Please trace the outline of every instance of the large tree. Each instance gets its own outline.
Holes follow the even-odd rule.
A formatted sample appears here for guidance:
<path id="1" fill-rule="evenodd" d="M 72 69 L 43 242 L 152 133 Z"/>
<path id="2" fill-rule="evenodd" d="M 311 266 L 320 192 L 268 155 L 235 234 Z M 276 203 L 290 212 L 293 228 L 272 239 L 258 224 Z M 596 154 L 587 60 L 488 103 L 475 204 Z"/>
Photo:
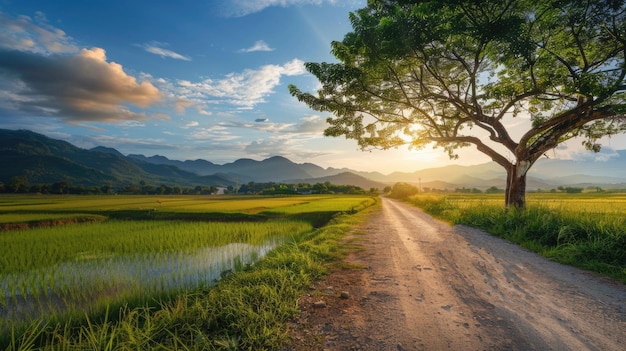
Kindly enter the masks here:
<path id="1" fill-rule="evenodd" d="M 507 206 L 525 207 L 526 173 L 541 156 L 566 140 L 578 137 L 587 149 L 598 152 L 600 138 L 626 131 L 626 52 L 626 6 L 623 0 L 437 0 L 433 1 L 387 0 L 369 0 L 367 6 L 350 14 L 353 31 L 330 45 L 338 63 L 307 63 L 306 67 L 322 84 L 316 94 L 307 93 L 290 84 L 290 93 L 315 110 L 331 112 L 324 135 L 355 139 L 363 150 L 375 148 L 387 149 L 406 144 L 418 149 L 428 145 L 443 148 L 454 159 L 458 148 L 472 146 L 503 167 L 507 174 L 505 202 Z M 510 127 L 523 119 L 527 128 L 519 134 Z"/>

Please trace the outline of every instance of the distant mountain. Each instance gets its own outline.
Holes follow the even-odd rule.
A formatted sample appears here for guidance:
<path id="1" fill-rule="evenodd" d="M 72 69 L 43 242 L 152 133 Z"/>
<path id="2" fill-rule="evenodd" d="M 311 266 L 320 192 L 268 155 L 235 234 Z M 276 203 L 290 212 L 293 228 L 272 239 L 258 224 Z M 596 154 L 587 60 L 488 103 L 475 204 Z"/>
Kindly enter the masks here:
<path id="1" fill-rule="evenodd" d="M 528 173 L 549 179 L 557 179 L 564 176 L 577 175 L 588 176 L 589 179 L 597 177 L 610 177 L 622 179 L 626 179 L 626 150 L 616 150 L 617 156 L 612 158 L 608 161 L 592 161 L 586 160 L 582 161 L 570 160 L 563 160 L 543 158 L 538 160 Z"/>
<path id="2" fill-rule="evenodd" d="M 275 156 L 261 161 L 257 161 L 249 159 L 239 159 L 232 163 L 227 163 L 222 166 L 223 171 L 230 173 L 234 173 L 239 174 L 243 177 L 252 179 L 257 182 L 282 181 L 286 179 L 303 178 L 312 176 L 299 165 L 281 156 Z"/>
<path id="3" fill-rule="evenodd" d="M 120 186 L 142 182 L 154 185 L 160 184 L 186 186 L 234 186 L 251 182 L 318 183 L 329 182 L 339 185 L 356 185 L 365 189 L 380 188 L 399 182 L 405 182 L 436 189 L 476 188 L 485 189 L 494 186 L 505 189 L 506 175 L 502 167 L 492 162 L 473 166 L 454 165 L 420 170 L 415 172 L 396 172 L 386 175 L 376 172 L 361 172 L 346 168 L 324 168 L 312 163 L 298 164 L 278 155 L 261 161 L 245 158 L 221 165 L 202 159 L 180 161 L 157 155 L 148 157 L 135 154 L 125 156 L 116 149 L 99 146 L 88 150 L 26 130 L 0 130 L 0 182 L 8 183 L 13 176 L 25 176 L 31 184 L 51 183 L 65 181 L 73 185 L 106 185 Z M 617 151 L 617 157 L 608 162 L 593 162 L 541 159 L 529 170 L 527 190 L 550 189 L 560 186 L 581 186 L 626 187 L 626 150 Z"/>
<path id="4" fill-rule="evenodd" d="M 345 172 L 334 175 L 314 178 L 302 179 L 295 179 L 287 180 L 284 182 L 293 184 L 302 183 L 307 183 L 312 184 L 329 182 L 336 185 L 351 185 L 358 186 L 365 190 L 368 190 L 372 188 L 377 188 L 381 191 L 388 184 L 371 180 L 351 172 Z"/>
<path id="5" fill-rule="evenodd" d="M 317 175 L 321 175 L 324 172 L 318 172 L 323 168 L 311 164 L 299 165 L 281 156 L 276 156 L 260 161 L 249 159 L 239 159 L 233 162 L 222 165 L 217 165 L 208 161 L 199 159 L 194 161 L 182 161 L 170 160 L 163 156 L 157 156 L 147 157 L 135 154 L 127 156 L 131 158 L 153 164 L 162 164 L 174 166 L 186 171 L 195 173 L 201 175 L 206 175 L 218 173 L 226 174 L 234 178 L 239 178 L 239 182 L 246 183 L 250 181 L 261 182 L 279 181 L 290 178 L 311 177 L 312 175 L 307 170 L 311 171 Z"/>
<path id="6" fill-rule="evenodd" d="M 65 181 L 73 185 L 81 185 L 85 186 L 104 185 L 120 186 L 138 183 L 142 180 L 151 184 L 169 184 L 189 186 L 194 185 L 233 185 L 235 181 L 214 176 L 200 176 L 194 173 L 183 171 L 175 167 L 135 161 L 124 156 L 115 149 L 100 147 L 89 150 L 83 149 L 66 142 L 50 138 L 40 134 L 25 130 L 0 130 L 0 162 L 3 166 L 0 170 L 0 182 L 8 183 L 13 176 L 25 176 L 31 184 L 48 184 L 56 182 Z"/>
<path id="7" fill-rule="evenodd" d="M 143 162 L 154 164 L 163 164 L 177 167 L 185 171 L 195 173 L 199 175 L 207 175 L 214 174 L 220 171 L 220 166 L 205 160 L 200 159 L 191 161 L 192 160 L 181 161 L 171 160 L 166 157 L 157 155 L 149 157 L 143 155 L 133 154 L 129 154 L 128 157 L 132 159 L 139 160 Z"/>
<path id="8" fill-rule="evenodd" d="M 122 158 L 126 157 L 124 155 L 117 150 L 116 149 L 102 146 L 98 146 L 89 150 L 89 151 L 96 152 L 105 153 L 117 156 Z"/>
<path id="9" fill-rule="evenodd" d="M 616 151 L 620 155 L 613 160 L 604 162 L 598 161 L 593 162 L 585 161 L 540 159 L 530 170 L 527 177 L 527 190 L 558 188 L 558 186 L 589 186 L 620 187 L 622 183 L 626 182 L 626 150 Z M 462 187 L 484 189 L 494 186 L 505 189 L 506 183 L 506 174 L 503 168 L 494 162 L 481 164 L 469 166 L 453 165 L 422 170 L 410 173 L 402 172 L 394 172 L 384 178 L 389 182 L 405 182 L 415 184 L 421 183 L 424 187 L 433 182 L 446 182 L 446 187 L 430 185 L 431 188 L 444 189 L 453 189 Z"/>
<path id="10" fill-rule="evenodd" d="M 334 172 L 330 171 L 319 166 L 311 163 L 304 163 L 300 165 L 302 169 L 312 177 L 315 177 L 313 178 L 328 176 L 334 174 Z"/>
<path id="11" fill-rule="evenodd" d="M 462 184 L 466 182 L 472 182 L 476 179 L 481 179 L 484 183 L 484 179 L 500 178 L 505 179 L 506 175 L 503 168 L 494 163 L 487 163 L 479 165 L 469 166 L 453 165 L 441 167 L 425 169 L 410 173 L 402 172 L 396 172 L 392 173 L 385 178 L 389 181 L 396 182 L 401 182 L 416 183 L 420 181 L 425 182 L 444 180 L 451 183 Z"/>
<path id="12" fill-rule="evenodd" d="M 238 178 L 240 183 L 246 183 L 250 181 L 259 182 L 275 182 L 287 179 L 319 177 L 335 174 L 335 172 L 329 172 L 321 167 L 311 163 L 297 164 L 281 156 L 276 156 L 260 161 L 245 158 L 221 165 L 214 164 L 208 161 L 199 159 L 194 161 L 174 161 L 162 156 L 158 156 L 146 157 L 142 155 L 131 154 L 129 157 L 135 159 L 155 164 L 163 164 L 172 165 L 184 170 L 192 172 L 202 175 L 215 174 L 217 173 L 227 175 L 232 178 Z"/>

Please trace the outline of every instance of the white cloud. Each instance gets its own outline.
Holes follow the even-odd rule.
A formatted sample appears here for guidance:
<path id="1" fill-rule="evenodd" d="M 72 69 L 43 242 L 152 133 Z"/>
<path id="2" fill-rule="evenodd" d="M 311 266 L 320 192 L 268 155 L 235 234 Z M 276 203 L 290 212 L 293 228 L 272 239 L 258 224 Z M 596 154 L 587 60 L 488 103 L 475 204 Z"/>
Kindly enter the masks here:
<path id="1" fill-rule="evenodd" d="M 238 122 L 236 121 L 224 122 L 220 124 L 222 126 L 232 128 L 246 129 L 265 132 L 274 133 L 279 133 L 288 131 L 294 128 L 294 124 L 288 123 L 273 123 L 268 121 L 264 122 L 255 121 L 254 123 L 248 122 Z"/>
<path id="2" fill-rule="evenodd" d="M 324 130 L 329 126 L 326 122 L 326 119 L 320 116 L 316 115 L 311 116 L 302 118 L 300 123 L 294 127 L 294 133 L 299 133 L 318 134 L 321 136 Z"/>
<path id="3" fill-rule="evenodd" d="M 160 56 L 164 58 L 170 58 L 179 60 L 190 61 L 191 59 L 190 57 L 182 55 L 173 51 L 164 48 L 161 46 L 166 46 L 169 44 L 156 42 L 152 42 L 148 44 L 138 45 L 146 51 L 153 54 Z"/>
<path id="4" fill-rule="evenodd" d="M 274 49 L 269 47 L 267 43 L 266 44 L 263 40 L 259 40 L 254 43 L 251 47 L 239 50 L 241 52 L 247 53 L 261 51 L 273 51 Z"/>
<path id="5" fill-rule="evenodd" d="M 26 51 L 38 53 L 70 53 L 77 52 L 78 48 L 74 43 L 72 38 L 66 35 L 64 31 L 48 24 L 46 18 L 42 13 L 38 12 L 34 20 L 30 17 L 26 16 L 19 16 L 16 18 L 12 18 L 0 11 L 0 44 L 0 48 L 12 50 Z"/>
<path id="6" fill-rule="evenodd" d="M 282 135 L 285 137 L 292 137 L 296 135 L 303 140 L 307 137 L 322 138 L 323 136 L 322 132 L 327 126 L 325 121 L 322 117 L 315 115 L 302 118 L 299 123 L 283 123 L 271 122 L 270 119 L 265 117 L 256 119 L 253 123 L 249 122 L 233 121 L 223 122 L 218 125 L 227 128 L 245 129 L 269 133 Z"/>
<path id="7" fill-rule="evenodd" d="M 619 156 L 616 150 L 620 150 L 619 148 L 615 148 L 615 145 L 611 145 L 610 139 L 607 137 L 601 139 L 600 143 L 602 146 L 601 151 L 597 153 L 587 150 L 582 143 L 585 139 L 581 137 L 562 142 L 556 148 L 549 151 L 545 154 L 549 159 L 571 160 L 585 162 L 599 162 L 608 161 L 611 159 Z"/>
<path id="8" fill-rule="evenodd" d="M 192 139 L 207 141 L 219 142 L 235 140 L 240 138 L 240 136 L 234 135 L 229 132 L 226 127 L 220 125 L 216 125 L 211 127 L 205 128 L 197 128 L 188 136 Z"/>
<path id="9" fill-rule="evenodd" d="M 255 105 L 266 102 L 265 98 L 274 93 L 274 88 L 279 85 L 282 77 L 300 75 L 306 73 L 303 61 L 295 59 L 281 65 L 266 65 L 256 69 L 247 69 L 242 72 L 228 74 L 220 79 L 207 79 L 197 82 L 185 80 L 180 80 L 175 83 L 153 81 L 162 88 L 169 91 L 171 95 L 183 100 L 192 102 L 197 105 L 202 104 L 216 105 L 221 104 L 229 105 L 237 109 L 251 110 Z"/>
<path id="10" fill-rule="evenodd" d="M 167 144 L 165 139 L 159 138 L 137 138 L 121 137 L 104 131 L 101 135 L 70 137 L 67 140 L 77 146 L 84 148 L 91 148 L 97 146 L 104 146 L 114 148 L 123 153 L 134 153 L 147 150 L 174 150 L 178 147 Z"/>
<path id="11" fill-rule="evenodd" d="M 327 153 L 310 149 L 298 144 L 299 143 L 291 138 L 273 138 L 271 139 L 262 139 L 253 141 L 246 145 L 244 149 L 246 155 L 254 156 L 262 158 L 265 158 L 278 155 L 286 157 L 292 160 L 309 160 Z"/>
<path id="12" fill-rule="evenodd" d="M 338 3 L 338 0 L 232 0 L 222 5 L 222 14 L 226 16 L 239 17 L 245 16 L 254 13 L 259 12 L 266 8 L 276 6 L 285 7 L 297 5 L 306 5 L 311 4 L 318 5 L 325 3 L 333 4 Z"/>
<path id="13" fill-rule="evenodd" d="M 185 123 L 182 128 L 185 129 L 191 128 L 194 127 L 199 126 L 199 122 L 195 121 L 191 121 L 186 123 Z"/>

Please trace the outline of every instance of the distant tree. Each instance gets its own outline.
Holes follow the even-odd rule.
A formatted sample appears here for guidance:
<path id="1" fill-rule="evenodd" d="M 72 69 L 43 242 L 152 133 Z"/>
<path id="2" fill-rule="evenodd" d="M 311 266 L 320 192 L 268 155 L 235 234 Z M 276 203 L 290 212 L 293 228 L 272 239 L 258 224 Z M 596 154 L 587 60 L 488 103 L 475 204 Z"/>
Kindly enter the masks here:
<path id="1" fill-rule="evenodd" d="M 88 188 L 87 193 L 90 194 L 103 194 L 102 187 L 100 186 L 92 186 Z"/>
<path id="2" fill-rule="evenodd" d="M 459 148 L 473 146 L 504 168 L 507 174 L 505 204 L 518 208 L 525 207 L 526 173 L 540 157 L 566 140 L 581 136 L 585 148 L 596 152 L 600 150 L 599 138 L 626 131 L 626 2 L 621 0 L 431 0 L 369 0 L 366 7 L 350 14 L 353 31 L 345 35 L 344 40 L 332 42 L 332 52 L 340 63 L 306 63 L 306 67 L 322 84 L 316 95 L 303 92 L 293 85 L 289 85 L 290 93 L 313 109 L 333 113 L 324 135 L 354 139 L 363 150 L 375 148 L 388 149 L 407 144 L 418 149 L 431 145 L 442 148 L 454 159 Z M 526 118 L 527 130 L 514 139 L 510 126 L 519 124 L 514 118 Z"/>
<path id="3" fill-rule="evenodd" d="M 52 184 L 51 189 L 52 193 L 57 194 L 64 194 L 68 192 L 70 186 L 68 182 L 66 181 L 59 181 L 61 182 L 56 182 Z"/>
<path id="4" fill-rule="evenodd" d="M 172 188 L 166 185 L 162 184 L 157 188 L 157 193 L 162 195 L 171 194 L 172 192 Z"/>
<path id="5" fill-rule="evenodd" d="M 390 192 L 389 196 L 394 198 L 403 199 L 419 193 L 419 189 L 415 186 L 404 182 L 401 182 L 394 184 Z"/>
<path id="6" fill-rule="evenodd" d="M 183 189 L 180 186 L 176 185 L 172 187 L 171 186 L 171 191 L 170 193 L 175 195 L 179 195 L 183 193 Z"/>
<path id="7" fill-rule="evenodd" d="M 133 184 L 129 184 L 131 185 L 128 185 L 123 188 L 123 192 L 129 194 L 139 194 L 141 190 L 142 189 L 138 186 Z"/>
<path id="8" fill-rule="evenodd" d="M 111 193 L 112 189 L 111 185 L 107 184 L 108 185 L 102 185 L 101 187 L 101 191 L 103 194 L 107 194 Z"/>
<path id="9" fill-rule="evenodd" d="M 504 193 L 504 189 L 500 189 L 495 186 L 491 186 L 491 187 L 485 190 L 485 193 L 490 194 L 500 194 Z"/>
<path id="10" fill-rule="evenodd" d="M 325 194 L 329 192 L 327 185 L 323 183 L 315 183 L 312 188 L 313 192 L 321 194 Z"/>
<path id="11" fill-rule="evenodd" d="M 29 182 L 27 178 L 23 176 L 14 176 L 10 179 L 9 183 L 9 187 L 13 190 L 12 191 L 16 193 L 21 192 L 26 192 L 29 188 Z"/>
<path id="12" fill-rule="evenodd" d="M 566 187 L 565 190 L 565 192 L 569 194 L 578 193 L 583 193 L 581 192 L 585 189 L 578 187 Z"/>

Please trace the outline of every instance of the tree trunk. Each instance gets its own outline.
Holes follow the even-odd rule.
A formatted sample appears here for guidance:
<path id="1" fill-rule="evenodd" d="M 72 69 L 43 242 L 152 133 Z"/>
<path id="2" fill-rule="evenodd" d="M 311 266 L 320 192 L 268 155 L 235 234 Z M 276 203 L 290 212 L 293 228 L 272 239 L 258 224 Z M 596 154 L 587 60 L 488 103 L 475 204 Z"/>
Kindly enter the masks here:
<path id="1" fill-rule="evenodd" d="M 531 162 L 525 161 L 518 161 L 517 163 L 510 166 L 507 170 L 507 181 L 505 195 L 505 205 L 507 209 L 513 207 L 519 210 L 525 208 L 526 176 L 528 169 L 530 168 Z"/>

